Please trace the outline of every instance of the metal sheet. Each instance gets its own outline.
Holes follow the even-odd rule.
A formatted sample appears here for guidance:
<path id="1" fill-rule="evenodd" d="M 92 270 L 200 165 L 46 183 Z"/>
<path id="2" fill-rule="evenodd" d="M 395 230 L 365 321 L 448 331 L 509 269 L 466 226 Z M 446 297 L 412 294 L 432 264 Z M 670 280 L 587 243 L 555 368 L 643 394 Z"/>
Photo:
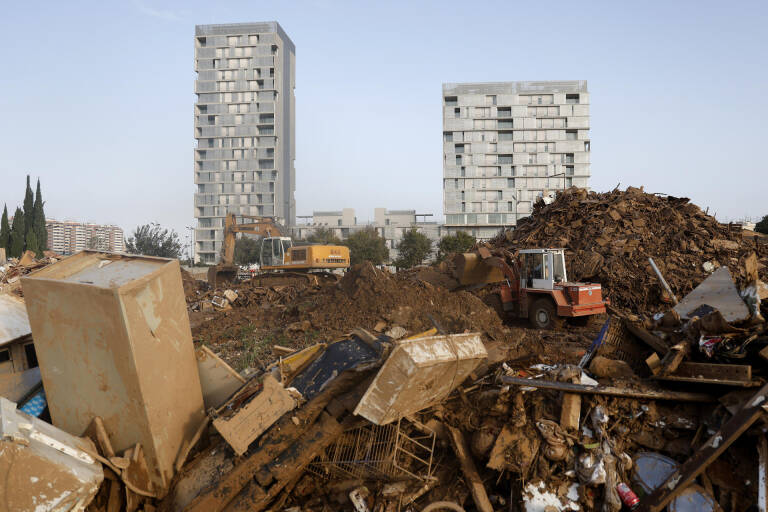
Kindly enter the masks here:
<path id="1" fill-rule="evenodd" d="M 487 353 L 478 333 L 444 335 L 403 341 L 396 346 L 365 393 L 355 409 L 355 413 L 378 425 L 386 424 L 440 402 L 454 389 L 487 357 Z"/>
<path id="2" fill-rule="evenodd" d="M 30 335 L 32 331 L 30 325 L 25 305 L 23 301 L 10 294 L 0 294 L 0 347 L 14 340 Z"/>
<path id="3" fill-rule="evenodd" d="M 192 437 L 204 417 L 203 401 L 178 262 L 174 260 L 84 251 L 22 278 L 22 284 L 52 421 L 57 427 L 76 435 L 85 431 L 95 416 L 101 417 L 115 450 L 120 452 L 141 442 L 152 481 L 159 490 L 165 489 L 173 475 L 175 458 L 183 444 Z"/>
<path id="4" fill-rule="evenodd" d="M 681 317 L 687 319 L 692 312 L 702 305 L 707 305 L 719 310 L 727 322 L 735 322 L 745 320 L 749 317 L 749 311 L 746 305 L 739 295 L 727 266 L 721 266 L 679 302 L 674 309 Z"/>
<path id="5" fill-rule="evenodd" d="M 42 421 L 17 411 L 16 404 L 0 397 L 0 493 L 3 510 L 22 512 L 68 511 L 82 510 L 95 496 L 103 479 L 103 472 L 100 464 L 86 452 L 95 453 L 96 449 L 90 440 L 72 436 Z"/>

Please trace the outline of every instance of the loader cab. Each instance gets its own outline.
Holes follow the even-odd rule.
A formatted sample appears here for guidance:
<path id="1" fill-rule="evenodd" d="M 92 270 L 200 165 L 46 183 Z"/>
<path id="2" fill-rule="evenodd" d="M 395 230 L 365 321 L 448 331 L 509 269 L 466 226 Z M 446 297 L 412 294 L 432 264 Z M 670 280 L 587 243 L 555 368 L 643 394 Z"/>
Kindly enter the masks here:
<path id="1" fill-rule="evenodd" d="M 554 289 L 555 285 L 567 282 L 567 278 L 564 257 L 564 249 L 529 249 L 519 251 L 520 256 L 521 280 L 521 288 L 534 289 L 550 290 Z"/>
<path id="2" fill-rule="evenodd" d="M 290 237 L 267 237 L 262 239 L 261 243 L 260 258 L 260 267 L 279 266 L 284 265 L 285 259 L 285 255 L 292 246 L 292 241 Z"/>

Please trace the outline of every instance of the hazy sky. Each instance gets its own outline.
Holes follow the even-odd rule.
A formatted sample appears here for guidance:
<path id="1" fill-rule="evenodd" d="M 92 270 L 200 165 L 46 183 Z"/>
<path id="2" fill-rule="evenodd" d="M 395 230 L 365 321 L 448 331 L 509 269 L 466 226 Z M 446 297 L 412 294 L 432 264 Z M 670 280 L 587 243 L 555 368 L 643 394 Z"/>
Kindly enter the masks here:
<path id="1" fill-rule="evenodd" d="M 358 220 L 371 219 L 373 208 L 415 209 L 442 217 L 441 83 L 534 80 L 587 80 L 591 96 L 592 188 L 600 191 L 627 185 L 644 185 L 647 191 L 686 196 L 724 220 L 767 214 L 766 118 L 768 114 L 768 1 L 529 2 L 436 1 L 384 2 L 313 0 L 252 1 L 248 2 L 126 0 L 121 2 L 8 2 L 3 5 L 0 26 L 0 200 L 12 209 L 23 200 L 24 175 L 41 178 L 48 217 L 118 224 L 128 233 L 138 224 L 155 220 L 182 233 L 193 223 L 193 25 L 277 20 L 296 44 L 297 214 L 309 214 L 315 209 L 357 208 Z"/>

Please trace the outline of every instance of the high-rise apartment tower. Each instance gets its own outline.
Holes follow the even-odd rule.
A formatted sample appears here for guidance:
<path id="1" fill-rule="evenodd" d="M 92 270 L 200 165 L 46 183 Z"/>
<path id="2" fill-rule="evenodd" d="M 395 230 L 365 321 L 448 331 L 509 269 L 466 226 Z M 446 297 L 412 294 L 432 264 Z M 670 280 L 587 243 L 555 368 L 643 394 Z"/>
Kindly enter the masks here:
<path id="1" fill-rule="evenodd" d="M 195 260 L 210 264 L 218 261 L 223 239 L 223 222 L 226 214 L 273 216 L 287 226 L 295 225 L 295 130 L 295 46 L 277 22 L 253 23 L 196 26 L 194 39 L 196 82 L 194 172 L 195 176 L 194 215 L 197 220 L 195 232 Z"/>
<path id="2" fill-rule="evenodd" d="M 514 226 L 520 218 L 529 215 L 537 198 L 574 186 L 586 187 L 590 172 L 589 99 L 586 81 L 542 81 L 538 82 L 514 82 L 443 84 L 443 182 L 445 226 L 450 234 L 462 230 L 482 239 L 492 238 L 501 228 Z"/>

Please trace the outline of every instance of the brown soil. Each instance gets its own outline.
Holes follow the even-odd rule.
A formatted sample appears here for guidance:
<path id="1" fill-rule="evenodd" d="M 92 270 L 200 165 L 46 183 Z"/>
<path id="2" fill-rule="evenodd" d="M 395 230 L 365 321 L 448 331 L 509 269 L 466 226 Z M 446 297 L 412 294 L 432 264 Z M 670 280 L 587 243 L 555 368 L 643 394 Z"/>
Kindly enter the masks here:
<path id="1" fill-rule="evenodd" d="M 666 310 L 669 306 L 663 301 L 660 285 L 648 262 L 651 256 L 679 299 L 687 294 L 710 274 L 702 267 L 705 262 L 712 262 L 714 266 L 727 265 L 737 281 L 745 277 L 740 258 L 757 248 L 761 278 L 768 276 L 768 244 L 756 242 L 755 238 L 743 239 L 741 229 L 722 224 L 685 198 L 647 194 L 640 188 L 629 187 L 626 191 L 615 190 L 607 193 L 589 192 L 583 189 L 572 189 L 560 194 L 552 204 L 537 203 L 531 216 L 521 221 L 516 229 L 496 238 L 492 245 L 515 249 L 546 247 L 567 248 L 566 259 L 569 280 L 600 282 L 615 306 L 626 311 L 645 313 Z"/>

